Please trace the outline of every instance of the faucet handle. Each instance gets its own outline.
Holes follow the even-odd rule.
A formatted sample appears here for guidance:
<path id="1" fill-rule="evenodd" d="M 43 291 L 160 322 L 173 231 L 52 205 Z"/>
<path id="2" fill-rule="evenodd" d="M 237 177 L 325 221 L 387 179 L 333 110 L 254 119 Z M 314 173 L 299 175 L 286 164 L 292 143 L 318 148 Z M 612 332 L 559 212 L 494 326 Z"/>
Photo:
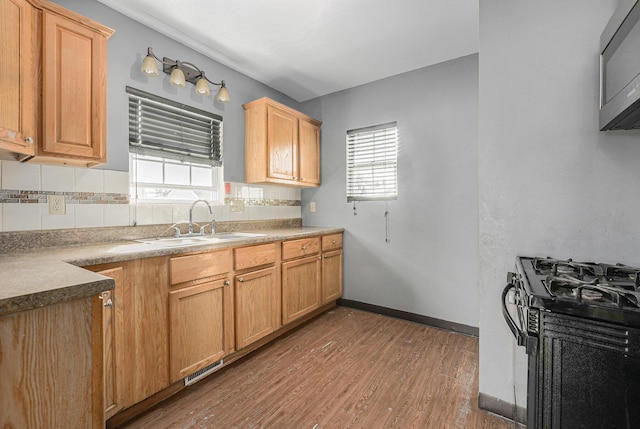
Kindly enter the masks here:
<path id="1" fill-rule="evenodd" d="M 211 231 L 211 235 L 214 235 L 215 233 L 215 220 L 212 220 L 210 224 L 206 224 L 200 227 L 200 234 L 204 235 L 206 227 L 209 226 L 210 226 Z"/>

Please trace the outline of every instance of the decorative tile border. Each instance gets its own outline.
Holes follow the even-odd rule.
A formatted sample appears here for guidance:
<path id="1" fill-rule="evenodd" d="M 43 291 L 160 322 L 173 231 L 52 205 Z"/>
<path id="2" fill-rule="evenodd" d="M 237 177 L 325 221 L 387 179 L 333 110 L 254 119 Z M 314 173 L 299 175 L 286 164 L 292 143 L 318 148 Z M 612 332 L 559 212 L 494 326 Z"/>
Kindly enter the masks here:
<path id="1" fill-rule="evenodd" d="M 228 197 L 224 199 L 224 205 L 232 205 L 232 201 L 237 201 L 239 200 L 243 201 L 245 206 L 278 206 L 283 207 L 288 206 L 290 207 L 301 206 L 301 200 L 292 200 L 270 199 L 241 198 L 228 198 Z"/>
<path id="2" fill-rule="evenodd" d="M 111 193 L 76 192 L 39 191 L 0 189 L 0 203 L 15 203 L 19 204 L 32 203 L 47 203 L 47 195 L 64 195 L 67 204 L 129 204 L 129 194 Z"/>

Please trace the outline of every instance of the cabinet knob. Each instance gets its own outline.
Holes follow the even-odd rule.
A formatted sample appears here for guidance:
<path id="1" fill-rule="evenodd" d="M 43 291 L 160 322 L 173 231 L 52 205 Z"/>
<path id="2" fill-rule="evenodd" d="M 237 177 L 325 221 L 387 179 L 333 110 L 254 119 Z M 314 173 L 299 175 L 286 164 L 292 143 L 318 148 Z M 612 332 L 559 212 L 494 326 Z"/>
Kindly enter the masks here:
<path id="1" fill-rule="evenodd" d="M 302 250 L 306 250 L 308 248 L 306 247 L 308 246 L 304 245 L 302 246 Z"/>
<path id="2" fill-rule="evenodd" d="M 321 260 L 321 256 L 318 256 L 317 259 L 320 260 Z M 326 256 L 325 257 L 326 259 Z"/>
<path id="3" fill-rule="evenodd" d="M 303 178 L 299 179 L 302 181 L 305 181 L 305 179 Z"/>
<path id="4" fill-rule="evenodd" d="M 325 254 L 324 257 L 326 260 L 328 257 L 328 255 Z"/>
<path id="5" fill-rule="evenodd" d="M 224 282 L 225 287 L 226 286 L 230 286 L 230 280 L 229 282 L 228 280 Z"/>
<path id="6" fill-rule="evenodd" d="M 26 137 L 25 141 L 30 144 L 34 143 L 33 142 L 33 138 L 31 137 Z"/>
<path id="7" fill-rule="evenodd" d="M 113 303 L 111 298 L 107 299 L 104 303 L 104 307 L 108 307 L 109 308 L 113 307 Z"/>
<path id="8" fill-rule="evenodd" d="M 336 245 L 334 244 L 336 244 L 336 240 L 332 240 L 332 244 Z"/>
<path id="9" fill-rule="evenodd" d="M 294 175 L 293 180 L 298 180 L 298 178 L 299 177 L 295 176 Z"/>
<path id="10" fill-rule="evenodd" d="M 240 277 L 239 276 L 238 281 L 242 283 L 243 281 L 244 283 L 244 278 L 242 277 Z"/>

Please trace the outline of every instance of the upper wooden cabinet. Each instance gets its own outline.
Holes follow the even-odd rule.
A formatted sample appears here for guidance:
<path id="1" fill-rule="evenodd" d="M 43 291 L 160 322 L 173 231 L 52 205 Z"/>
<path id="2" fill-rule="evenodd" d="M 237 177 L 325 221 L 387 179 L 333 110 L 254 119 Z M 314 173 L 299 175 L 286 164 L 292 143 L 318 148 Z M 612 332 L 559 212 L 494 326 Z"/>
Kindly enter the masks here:
<path id="1" fill-rule="evenodd" d="M 316 187 L 320 185 L 320 130 L 321 122 L 314 119 L 268 98 L 262 98 L 244 105 L 245 117 L 246 183 L 274 183 L 304 187 Z"/>
<path id="2" fill-rule="evenodd" d="M 0 60 L 0 154 L 4 158 L 17 159 L 22 156 L 35 155 L 35 142 L 37 137 L 36 120 L 36 111 L 37 89 L 35 82 L 35 67 L 37 57 L 35 51 L 35 9 L 25 0 L 0 0 L 0 45 L 2 49 Z"/>
<path id="3" fill-rule="evenodd" d="M 113 30 L 48 1 L 42 0 L 0 0 L 0 40 L 9 60 L 0 63 L 0 154 L 4 158 L 47 163 L 94 166 L 106 162 L 106 43 Z"/>

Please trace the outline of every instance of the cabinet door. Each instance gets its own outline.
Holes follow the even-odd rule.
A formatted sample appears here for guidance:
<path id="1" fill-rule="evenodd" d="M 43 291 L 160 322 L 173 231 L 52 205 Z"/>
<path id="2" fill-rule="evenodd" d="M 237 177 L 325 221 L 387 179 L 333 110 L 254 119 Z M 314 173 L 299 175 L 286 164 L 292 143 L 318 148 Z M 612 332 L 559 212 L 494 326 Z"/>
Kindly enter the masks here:
<path id="1" fill-rule="evenodd" d="M 342 296 L 343 289 L 342 274 L 342 250 L 328 252 L 323 254 L 322 265 L 322 304 L 325 304 L 331 301 L 335 301 Z"/>
<path id="2" fill-rule="evenodd" d="M 35 152 L 36 126 L 36 99 L 37 89 L 35 83 L 36 44 L 34 38 L 34 9 L 26 0 L 3 0 L 0 4 L 0 44 L 1 48 L 0 57 L 0 150 L 32 156 Z"/>
<path id="3" fill-rule="evenodd" d="M 45 10 L 43 14 L 43 33 L 44 37 L 43 52 L 43 118 L 44 122 L 42 146 L 38 154 L 93 160 L 97 164 L 106 162 L 106 129 L 105 125 L 106 93 L 106 37 L 75 22 Z"/>
<path id="4" fill-rule="evenodd" d="M 127 276 L 129 285 L 124 294 L 125 307 L 124 312 L 124 324 L 126 348 L 125 352 L 126 372 L 125 408 L 141 401 L 169 386 L 169 303 L 168 261 L 166 257 L 158 257 L 129 261 Z"/>
<path id="5" fill-rule="evenodd" d="M 321 299 L 320 282 L 320 256 L 312 256 L 296 260 L 282 263 L 282 323 L 286 324 L 312 311 L 320 306 Z"/>
<path id="6" fill-rule="evenodd" d="M 297 180 L 298 176 L 297 162 L 298 156 L 298 118 L 295 116 L 283 110 L 273 106 L 267 106 L 268 117 L 267 120 L 268 126 L 267 137 L 268 151 L 268 176 L 274 178 L 292 180 Z"/>
<path id="7" fill-rule="evenodd" d="M 102 358 L 95 360 L 92 352 L 94 335 L 101 340 L 101 332 L 94 332 L 92 323 L 93 309 L 92 303 L 93 299 L 89 297 L 55 304 L 31 310 L 0 316 L 0 428 L 95 428 L 104 427 L 102 390 L 96 393 L 93 379 L 96 369 L 102 374 Z"/>
<path id="8" fill-rule="evenodd" d="M 122 293 L 124 285 L 124 275 L 122 267 L 118 267 L 97 272 L 115 280 L 115 289 L 102 294 L 103 349 L 104 359 L 103 363 L 104 369 L 104 397 L 105 419 L 109 418 L 119 411 L 123 406 L 122 396 L 123 392 L 124 375 L 123 311 Z"/>
<path id="9" fill-rule="evenodd" d="M 300 150 L 299 159 L 299 181 L 310 185 L 320 185 L 320 127 L 310 122 L 301 119 L 299 123 L 299 146 Z"/>
<path id="10" fill-rule="evenodd" d="M 228 280 L 223 279 L 177 290 L 170 292 L 169 302 L 170 306 L 170 343 L 171 381 L 174 382 L 224 357 L 228 352 L 230 345 L 227 322 L 232 306 L 231 295 Z"/>
<path id="11" fill-rule="evenodd" d="M 236 298 L 235 302 L 236 332 L 236 347 L 240 349 L 258 340 L 275 331 L 279 326 L 277 308 L 278 296 L 275 267 L 269 268 L 236 276 L 235 285 Z"/>

